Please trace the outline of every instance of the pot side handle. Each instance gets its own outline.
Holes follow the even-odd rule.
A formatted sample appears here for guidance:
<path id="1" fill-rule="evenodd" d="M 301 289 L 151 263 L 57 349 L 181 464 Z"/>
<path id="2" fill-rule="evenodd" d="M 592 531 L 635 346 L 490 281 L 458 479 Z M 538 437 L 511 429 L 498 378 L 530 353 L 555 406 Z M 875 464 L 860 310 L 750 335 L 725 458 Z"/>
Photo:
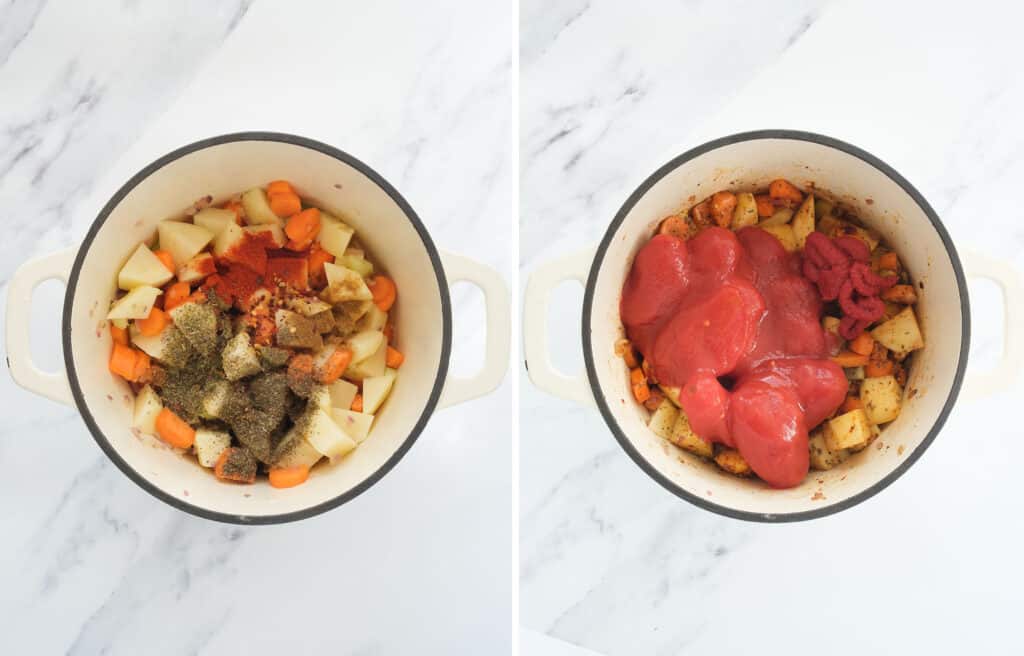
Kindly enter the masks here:
<path id="1" fill-rule="evenodd" d="M 591 247 L 575 254 L 543 264 L 529 276 L 525 293 L 523 328 L 525 357 L 527 372 L 534 385 L 550 394 L 585 405 L 594 405 L 594 400 L 584 372 L 571 377 L 557 370 L 549 359 L 547 321 L 550 296 L 554 288 L 566 280 L 576 280 L 585 287 L 589 270 L 594 257 L 595 248 Z"/>
<path id="2" fill-rule="evenodd" d="M 1019 338 L 1024 332 L 1024 285 L 1018 272 L 1008 262 L 974 251 L 964 253 L 965 274 L 971 278 L 986 278 L 996 283 L 1002 291 L 1004 310 L 1004 338 L 1002 359 L 994 368 L 980 371 L 967 371 L 964 393 L 968 400 L 985 398 L 1012 388 L 1024 366 L 1024 355 Z"/>
<path id="3" fill-rule="evenodd" d="M 502 381 L 508 369 L 511 341 L 511 324 L 509 292 L 503 280 L 495 270 L 467 258 L 449 253 L 441 253 L 441 260 L 449 284 L 458 281 L 468 282 L 478 287 L 484 294 L 486 321 L 486 340 L 483 366 L 479 372 L 470 378 L 448 377 L 439 401 L 439 408 L 447 407 L 482 396 L 496 389 Z"/>
<path id="4" fill-rule="evenodd" d="M 65 371 L 50 373 L 41 370 L 32 362 L 30 347 L 30 309 L 33 292 L 37 285 L 49 279 L 59 279 L 66 284 L 78 249 L 78 246 L 37 258 L 25 263 L 14 272 L 9 285 L 6 311 L 6 338 L 7 360 L 11 374 L 16 383 L 30 391 L 66 405 L 73 405 L 73 400 Z"/>

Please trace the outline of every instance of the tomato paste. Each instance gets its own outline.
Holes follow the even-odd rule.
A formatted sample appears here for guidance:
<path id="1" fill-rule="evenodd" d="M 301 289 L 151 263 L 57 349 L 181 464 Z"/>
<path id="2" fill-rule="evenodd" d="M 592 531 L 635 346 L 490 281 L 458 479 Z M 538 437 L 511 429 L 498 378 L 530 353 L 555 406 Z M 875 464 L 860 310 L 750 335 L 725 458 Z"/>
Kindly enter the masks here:
<path id="1" fill-rule="evenodd" d="M 805 478 L 809 466 L 808 431 L 831 415 L 844 400 L 848 386 L 842 368 L 828 359 L 832 345 L 821 326 L 822 298 L 817 286 L 802 274 L 800 255 L 787 253 L 775 237 L 754 226 L 736 232 L 712 226 L 686 242 L 671 235 L 656 235 L 638 252 L 624 287 L 620 311 L 628 336 L 647 361 L 653 378 L 666 385 L 681 388 L 680 404 L 696 434 L 705 440 L 737 448 L 756 474 L 771 485 L 780 488 L 796 486 Z"/>

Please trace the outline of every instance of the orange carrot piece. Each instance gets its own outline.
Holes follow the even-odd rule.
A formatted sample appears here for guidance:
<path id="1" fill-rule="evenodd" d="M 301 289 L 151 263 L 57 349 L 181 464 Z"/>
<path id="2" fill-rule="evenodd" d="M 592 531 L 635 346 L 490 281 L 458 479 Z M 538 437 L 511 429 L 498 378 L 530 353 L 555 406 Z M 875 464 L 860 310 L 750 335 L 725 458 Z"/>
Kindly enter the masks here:
<path id="1" fill-rule="evenodd" d="M 189 284 L 185 282 L 178 282 L 171 285 L 166 291 L 165 296 L 164 309 L 168 312 L 185 302 L 191 294 L 191 289 Z"/>
<path id="2" fill-rule="evenodd" d="M 864 367 L 866 377 L 871 378 L 892 375 L 894 370 L 894 363 L 888 359 L 881 360 L 871 359 Z"/>
<path id="3" fill-rule="evenodd" d="M 851 396 L 847 396 L 841 407 L 841 411 L 844 413 L 863 408 L 863 403 L 859 397 L 850 395 Z"/>
<path id="4" fill-rule="evenodd" d="M 866 356 L 871 354 L 874 349 L 874 340 L 872 336 L 865 331 L 860 334 L 849 343 L 849 349 L 855 353 Z"/>
<path id="5" fill-rule="evenodd" d="M 388 345 L 386 352 L 386 366 L 393 369 L 396 369 L 400 367 L 404 361 L 404 355 L 396 349 Z"/>
<path id="6" fill-rule="evenodd" d="M 916 291 L 912 285 L 900 284 L 893 286 L 882 292 L 881 297 L 883 300 L 908 305 L 914 304 L 917 300 Z"/>
<path id="7" fill-rule="evenodd" d="M 270 486 L 280 489 L 293 487 L 303 483 L 308 479 L 311 469 L 307 466 L 301 465 L 287 468 L 271 468 L 268 475 Z"/>
<path id="8" fill-rule="evenodd" d="M 171 273 L 175 273 L 176 269 L 175 269 L 173 257 L 170 252 L 163 250 L 156 250 L 152 252 L 164 265 Z"/>
<path id="9" fill-rule="evenodd" d="M 299 242 L 311 242 L 316 236 L 320 229 L 320 211 L 315 208 L 310 208 L 295 214 L 289 218 L 285 227 L 285 232 L 290 241 Z"/>
<path id="10" fill-rule="evenodd" d="M 760 217 L 769 217 L 773 215 L 775 211 L 775 206 L 772 198 L 768 195 L 757 195 L 755 198 L 758 215 Z"/>
<path id="11" fill-rule="evenodd" d="M 691 208 L 690 215 L 698 228 L 701 228 L 710 225 L 713 221 L 711 214 L 711 208 L 710 199 L 707 199 Z"/>
<path id="12" fill-rule="evenodd" d="M 737 199 L 736 195 L 728 191 L 716 192 L 711 198 L 710 203 L 710 209 L 712 217 L 718 226 L 727 228 L 731 223 L 737 203 Z"/>
<path id="13" fill-rule="evenodd" d="M 308 258 L 308 273 L 310 280 L 316 288 L 320 288 L 326 286 L 326 277 L 324 267 L 325 263 L 333 263 L 335 260 L 335 256 L 315 244 L 312 244 Z"/>
<path id="14" fill-rule="evenodd" d="M 145 336 L 154 336 L 161 333 L 169 321 L 167 313 L 158 308 L 154 307 L 146 319 L 138 319 L 134 322 L 138 328 L 140 333 Z"/>
<path id="15" fill-rule="evenodd" d="M 139 351 L 129 346 L 115 342 L 108 363 L 108 367 L 109 371 L 129 381 L 134 381 L 136 370 Z"/>
<path id="16" fill-rule="evenodd" d="M 233 211 L 235 214 L 235 222 L 240 225 L 243 225 L 244 209 L 243 205 L 237 200 L 231 200 L 223 204 L 222 208 Z"/>
<path id="17" fill-rule="evenodd" d="M 196 432 L 193 428 L 170 409 L 164 407 L 157 416 L 155 424 L 157 435 L 164 441 L 176 448 L 190 448 L 194 442 Z"/>
<path id="18" fill-rule="evenodd" d="M 136 359 L 132 374 L 132 382 L 148 382 L 151 378 L 151 360 L 149 355 L 139 350 L 136 354 Z"/>
<path id="19" fill-rule="evenodd" d="M 869 360 L 868 356 L 849 351 L 844 351 L 837 355 L 831 357 L 832 361 L 844 368 L 850 368 L 868 365 Z"/>
<path id="20" fill-rule="evenodd" d="M 770 197 L 775 201 L 788 206 L 794 206 L 800 204 L 803 200 L 803 193 L 794 185 L 788 181 L 783 179 L 777 179 L 770 183 L 769 190 Z"/>
<path id="21" fill-rule="evenodd" d="M 632 391 L 635 399 L 642 404 L 646 402 L 650 397 L 650 389 L 646 383 L 638 383 L 632 385 Z"/>
<path id="22" fill-rule="evenodd" d="M 234 452 L 238 451 L 238 447 L 230 447 L 223 451 L 214 466 L 214 473 L 217 478 L 221 480 L 243 483 L 254 483 L 256 471 L 254 471 L 248 476 L 240 472 L 229 472 L 224 468 Z"/>
<path id="23" fill-rule="evenodd" d="M 318 378 L 320 383 L 326 385 L 332 383 L 339 379 L 351 362 L 353 354 L 351 350 L 343 347 L 338 347 L 331 355 L 318 372 Z"/>
<path id="24" fill-rule="evenodd" d="M 396 299 L 397 293 L 397 289 L 393 280 L 386 276 L 381 275 L 377 275 L 370 281 L 368 285 L 373 296 L 373 301 L 379 309 L 385 312 L 389 311 Z"/>
<path id="25" fill-rule="evenodd" d="M 356 394 L 350 406 L 350 409 L 355 412 L 363 412 L 363 398 L 361 394 Z"/>
<path id="26" fill-rule="evenodd" d="M 646 376 L 643 371 L 643 370 L 639 368 L 635 368 L 630 371 L 630 382 L 634 385 L 642 383 L 646 384 Z"/>
<path id="27" fill-rule="evenodd" d="M 900 265 L 898 257 L 895 252 L 889 252 L 880 256 L 877 263 L 878 270 L 899 271 Z"/>
<path id="28" fill-rule="evenodd" d="M 680 239 L 686 240 L 689 236 L 690 228 L 684 217 L 674 215 L 668 217 L 663 220 L 658 230 L 659 234 L 666 234 L 671 235 Z"/>
<path id="29" fill-rule="evenodd" d="M 301 201 L 298 195 L 293 192 L 270 193 L 268 199 L 271 210 L 280 218 L 286 218 L 301 213 Z"/>
<path id="30" fill-rule="evenodd" d="M 644 402 L 644 406 L 648 409 L 652 411 L 657 409 L 665 399 L 664 393 L 659 389 L 655 387 L 649 387 L 649 398 Z"/>
<path id="31" fill-rule="evenodd" d="M 110 325 L 110 331 L 113 342 L 117 344 L 127 345 L 129 341 L 127 329 L 117 327 L 117 326 L 112 323 Z"/>
<path id="32" fill-rule="evenodd" d="M 277 180 L 269 183 L 266 192 L 268 195 L 280 193 L 295 193 L 290 183 L 284 180 Z"/>

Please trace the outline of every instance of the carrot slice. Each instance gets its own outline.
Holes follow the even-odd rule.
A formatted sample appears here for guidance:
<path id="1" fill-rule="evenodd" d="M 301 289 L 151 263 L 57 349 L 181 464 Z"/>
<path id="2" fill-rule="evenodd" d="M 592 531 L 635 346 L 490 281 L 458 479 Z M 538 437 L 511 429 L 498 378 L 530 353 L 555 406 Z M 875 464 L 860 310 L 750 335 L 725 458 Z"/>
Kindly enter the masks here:
<path id="1" fill-rule="evenodd" d="M 320 228 L 320 211 L 315 208 L 310 208 L 295 214 L 289 218 L 285 228 L 285 233 L 291 241 L 303 243 L 304 242 L 311 242 L 319 232 Z"/>
<path id="2" fill-rule="evenodd" d="M 191 294 L 191 289 L 189 284 L 185 282 L 177 282 L 170 286 L 166 292 L 165 297 L 164 310 L 168 312 L 185 302 Z"/>
<path id="3" fill-rule="evenodd" d="M 912 285 L 901 284 L 892 286 L 892 287 L 882 292 L 881 296 L 882 300 L 908 305 L 916 304 L 917 298 L 916 291 Z"/>
<path id="4" fill-rule="evenodd" d="M 271 210 L 280 218 L 286 218 L 301 213 L 301 201 L 298 195 L 293 192 L 281 192 L 269 194 L 268 199 Z"/>
<path id="5" fill-rule="evenodd" d="M 772 199 L 786 205 L 799 205 L 803 200 L 803 193 L 794 185 L 788 181 L 783 179 L 777 179 L 770 183 L 769 190 L 769 194 Z"/>
<path id="6" fill-rule="evenodd" d="M 688 224 L 684 218 L 677 215 L 667 217 L 663 220 L 659 228 L 659 234 L 668 234 L 684 240 L 688 238 L 690 229 Z"/>
<path id="7" fill-rule="evenodd" d="M 711 198 L 710 204 L 711 210 L 711 214 L 716 224 L 720 227 L 728 228 L 732 221 L 735 208 L 737 204 L 737 199 L 736 195 L 728 191 L 721 191 L 715 193 Z"/>
<path id="8" fill-rule="evenodd" d="M 894 364 L 892 361 L 887 359 L 881 360 L 872 359 L 864 366 L 865 376 L 869 378 L 892 375 L 894 370 Z"/>
<path id="9" fill-rule="evenodd" d="M 290 183 L 284 180 L 277 180 L 269 183 L 267 187 L 267 194 L 288 193 L 295 193 Z"/>
<path id="10" fill-rule="evenodd" d="M 635 398 L 641 404 L 645 403 L 650 397 L 650 389 L 646 383 L 632 384 L 632 391 Z"/>
<path id="11" fill-rule="evenodd" d="M 388 345 L 386 352 L 386 366 L 395 369 L 400 367 L 404 361 L 404 355 L 396 349 Z"/>
<path id="12" fill-rule="evenodd" d="M 156 250 L 152 252 L 164 265 L 171 273 L 175 273 L 176 269 L 175 269 L 173 257 L 170 252 L 163 250 Z"/>
<path id="13" fill-rule="evenodd" d="M 320 382 L 325 385 L 332 383 L 339 379 L 347 368 L 352 359 L 352 350 L 342 347 L 335 350 L 318 372 L 318 377 Z"/>
<path id="14" fill-rule="evenodd" d="M 110 331 L 113 342 L 117 344 L 127 345 L 129 341 L 127 329 L 118 327 L 112 323 L 110 325 Z"/>
<path id="15" fill-rule="evenodd" d="M 129 381 L 134 381 L 139 351 L 125 344 L 115 342 L 108 363 L 108 367 L 109 371 Z"/>
<path id="16" fill-rule="evenodd" d="M 335 262 L 335 256 L 315 244 L 312 244 L 308 258 L 308 274 L 311 281 L 315 287 L 319 288 L 326 285 L 326 278 L 324 264 Z"/>
<path id="17" fill-rule="evenodd" d="M 268 475 L 270 485 L 275 488 L 283 489 L 293 487 L 302 484 L 308 479 L 310 472 L 310 467 L 301 465 L 299 466 L 284 468 L 271 468 Z"/>
<path id="18" fill-rule="evenodd" d="M 176 448 L 190 448 L 195 441 L 195 429 L 168 408 L 164 407 L 157 416 L 155 424 L 157 435 L 164 441 Z"/>
<path id="19" fill-rule="evenodd" d="M 643 371 L 639 368 L 631 369 L 630 376 L 630 382 L 634 385 L 644 383 L 642 384 L 646 384 L 646 377 Z"/>
<path id="20" fill-rule="evenodd" d="M 356 394 L 351 403 L 350 408 L 353 412 L 363 412 L 363 398 L 361 394 Z"/>
<path id="21" fill-rule="evenodd" d="M 862 332 L 849 343 L 849 349 L 855 353 L 866 356 L 871 354 L 874 349 L 874 339 L 868 332 Z"/>
<path id="22" fill-rule="evenodd" d="M 394 281 L 386 276 L 378 275 L 371 280 L 368 285 L 373 296 L 373 301 L 379 309 L 385 312 L 389 311 L 396 299 L 397 293 L 397 289 Z"/>
<path id="23" fill-rule="evenodd" d="M 832 357 L 832 361 L 844 368 L 849 368 L 863 366 L 867 365 L 869 361 L 868 356 L 849 351 L 844 351 L 837 355 Z"/>
<path id="24" fill-rule="evenodd" d="M 142 319 L 138 319 L 134 322 L 138 328 L 140 333 L 145 336 L 154 336 L 161 333 L 169 321 L 168 314 L 159 308 L 153 307 L 148 317 Z"/>
<path id="25" fill-rule="evenodd" d="M 878 270 L 899 271 L 900 265 L 898 257 L 895 252 L 889 252 L 880 256 L 877 262 L 877 266 Z"/>
<path id="26" fill-rule="evenodd" d="M 214 466 L 214 473 L 217 478 L 221 480 L 243 483 L 251 483 L 255 482 L 256 472 L 254 468 L 248 475 L 239 471 L 228 471 L 226 467 L 227 463 L 237 451 L 239 451 L 238 447 L 231 447 L 224 450 Z"/>
<path id="27" fill-rule="evenodd" d="M 755 198 L 758 215 L 760 217 L 768 217 L 773 215 L 775 211 L 775 206 L 772 198 L 768 195 L 757 195 Z"/>
<path id="28" fill-rule="evenodd" d="M 841 407 L 841 411 L 844 413 L 863 408 L 863 403 L 859 397 L 850 395 L 852 396 L 847 396 Z"/>
<path id="29" fill-rule="evenodd" d="M 132 374 L 132 382 L 148 382 L 151 378 L 151 360 L 149 355 L 139 350 L 136 354 L 136 359 Z"/>

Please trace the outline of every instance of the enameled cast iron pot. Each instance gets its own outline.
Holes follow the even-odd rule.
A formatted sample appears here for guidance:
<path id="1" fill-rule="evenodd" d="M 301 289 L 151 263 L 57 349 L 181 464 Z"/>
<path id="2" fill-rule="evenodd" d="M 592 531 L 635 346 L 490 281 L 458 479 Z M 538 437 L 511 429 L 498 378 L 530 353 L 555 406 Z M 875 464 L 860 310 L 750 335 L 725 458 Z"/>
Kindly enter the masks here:
<path id="1" fill-rule="evenodd" d="M 970 320 L 965 272 L 952 241 L 935 212 L 911 184 L 882 161 L 855 146 L 830 138 L 805 132 L 770 130 L 739 134 L 711 141 L 676 157 L 647 178 L 623 204 L 598 247 L 539 267 L 529 279 L 524 308 L 524 337 L 529 375 L 536 385 L 550 393 L 585 404 L 595 403 L 621 447 L 647 474 L 674 494 L 703 508 L 739 519 L 780 522 L 817 518 L 848 508 L 881 491 L 910 467 L 935 439 L 958 396 L 967 366 Z M 917 310 L 927 347 L 915 353 L 906 388 L 917 392 L 905 399 L 901 416 L 886 428 L 876 443 L 829 472 L 814 472 L 797 488 L 774 491 L 758 481 L 733 477 L 704 461 L 665 442 L 647 428 L 648 412 L 632 400 L 626 366 L 614 353 L 614 343 L 625 335 L 619 316 L 621 290 L 637 250 L 651 237 L 660 221 L 718 190 L 764 188 L 775 178 L 785 178 L 806 189 L 812 186 L 846 205 L 894 246 L 915 281 L 923 285 Z M 547 352 L 546 317 L 548 296 L 553 288 L 569 278 L 585 284 L 581 333 L 587 377 L 569 377 L 553 369 Z M 1003 288 L 1007 322 L 1003 361 L 996 369 L 969 378 L 968 392 L 981 395 L 1007 386 L 1021 366 L 1021 349 L 1010 336 L 1020 335 L 1022 287 L 1010 266 L 973 254 L 966 260 L 968 274 L 992 279 Z"/>
<path id="2" fill-rule="evenodd" d="M 496 272 L 470 260 L 438 252 L 421 220 L 397 191 L 367 165 L 331 146 L 294 135 L 256 132 L 220 136 L 188 145 L 155 161 L 129 180 L 100 211 L 81 246 L 28 262 L 15 273 L 8 292 L 7 351 L 12 375 L 21 386 L 62 403 L 75 404 L 100 447 L 127 476 L 158 498 L 182 510 L 210 519 L 247 524 L 281 523 L 313 516 L 350 500 L 382 478 L 410 448 L 435 409 L 465 401 L 495 389 L 503 378 L 508 363 L 510 324 L 507 289 Z M 340 463 L 319 465 L 306 484 L 279 491 L 262 482 L 250 486 L 223 484 L 188 457 L 177 455 L 155 438 L 135 436 L 130 430 L 133 400 L 127 385 L 106 369 L 111 343 L 103 318 L 116 290 L 117 271 L 139 242 L 151 238 L 159 220 L 181 215 L 197 198 L 212 194 L 214 202 L 274 179 L 290 179 L 301 195 L 344 217 L 356 230 L 361 242 L 396 282 L 401 295 L 394 316 L 402 350 L 408 355 L 388 401 L 378 413 L 369 439 Z M 462 280 L 478 285 L 486 297 L 487 337 L 483 369 L 471 379 L 455 379 L 447 375 L 452 336 L 449 281 Z M 67 282 L 62 322 L 62 336 L 65 370 L 55 375 L 42 372 L 29 360 L 28 308 L 34 286 L 53 277 Z"/>

